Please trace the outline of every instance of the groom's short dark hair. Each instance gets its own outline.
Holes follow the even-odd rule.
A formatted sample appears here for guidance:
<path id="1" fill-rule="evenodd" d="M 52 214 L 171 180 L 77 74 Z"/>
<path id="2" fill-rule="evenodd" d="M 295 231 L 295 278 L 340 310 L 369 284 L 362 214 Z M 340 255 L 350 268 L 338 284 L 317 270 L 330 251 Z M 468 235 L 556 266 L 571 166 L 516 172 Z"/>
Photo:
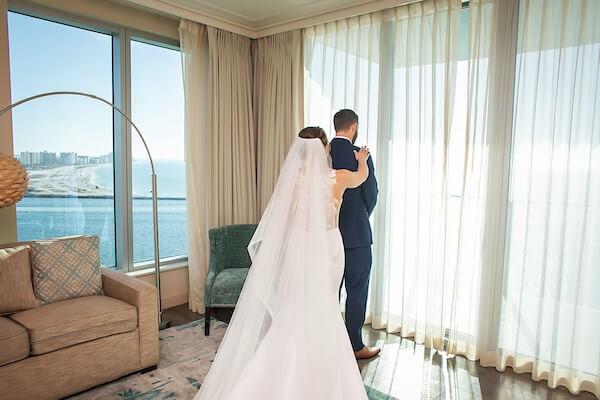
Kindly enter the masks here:
<path id="1" fill-rule="evenodd" d="M 358 123 L 358 116 L 353 110 L 349 109 L 342 109 L 335 114 L 333 119 L 335 131 L 337 132 L 349 129 L 354 122 Z"/>

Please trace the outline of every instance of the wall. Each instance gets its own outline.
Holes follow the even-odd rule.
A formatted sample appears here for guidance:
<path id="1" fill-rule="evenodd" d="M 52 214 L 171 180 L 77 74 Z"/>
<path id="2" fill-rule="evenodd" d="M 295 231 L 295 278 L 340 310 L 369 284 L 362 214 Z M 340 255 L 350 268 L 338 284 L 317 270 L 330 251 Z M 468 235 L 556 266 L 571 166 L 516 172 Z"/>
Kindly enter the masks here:
<path id="1" fill-rule="evenodd" d="M 168 308 L 187 303 L 188 301 L 188 271 L 187 266 L 183 268 L 180 268 L 163 271 L 161 271 L 161 292 L 163 309 Z M 153 285 L 155 284 L 155 273 L 148 273 L 150 274 L 137 275 L 138 278 Z"/>
<path id="2" fill-rule="evenodd" d="M 10 90 L 10 74 L 9 69 L 8 46 L 7 11 L 7 0 L 0 0 L 0 105 L 4 106 L 10 104 L 11 99 Z M 14 205 L 10 207 L 0 208 L 0 243 L 16 242 L 16 209 Z M 12 126 L 11 112 L 8 112 L 0 117 L 0 153 L 9 154 L 13 155 Z"/>
<path id="3" fill-rule="evenodd" d="M 105 0 L 30 0 L 26 1 L 16 0 L 10 3 L 11 7 L 18 8 L 20 5 L 54 9 L 65 13 L 92 19 L 142 31 L 177 40 L 179 39 L 178 30 L 179 22 L 179 18 L 162 14 L 155 14 L 139 8 L 131 7 L 120 2 Z"/>
<path id="4" fill-rule="evenodd" d="M 178 40 L 178 20 L 140 10 L 116 3 L 104 0 L 34 0 L 28 3 L 41 10 L 45 8 L 53 8 L 64 12 L 134 29 Z M 163 297 L 163 308 L 168 308 L 188 302 L 188 274 L 187 267 L 161 271 L 161 293 Z M 7 10 L 7 0 L 0 0 L 0 105 L 9 105 L 11 100 L 10 91 L 10 78 L 8 48 Z M 16 223 L 16 210 L 14 206 L 0 209 L 0 243 L 17 242 Z M 0 152 L 13 155 L 12 125 L 10 112 L 0 118 Z M 141 274 L 133 274 L 143 280 L 154 285 L 155 279 L 153 273 Z M 27 6 L 29 4 L 18 1 L 11 2 L 11 7 Z"/>

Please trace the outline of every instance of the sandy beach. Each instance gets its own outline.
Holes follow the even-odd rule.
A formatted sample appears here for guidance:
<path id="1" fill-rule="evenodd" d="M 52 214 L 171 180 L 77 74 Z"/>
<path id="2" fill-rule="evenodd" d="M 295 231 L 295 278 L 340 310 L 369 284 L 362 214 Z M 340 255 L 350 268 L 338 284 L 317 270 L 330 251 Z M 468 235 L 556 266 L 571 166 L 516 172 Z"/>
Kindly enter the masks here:
<path id="1" fill-rule="evenodd" d="M 91 197 L 99 197 L 112 196 L 113 192 L 111 188 L 107 188 L 101 187 L 95 184 L 93 179 L 95 169 L 101 167 L 101 165 L 76 165 L 74 166 L 63 166 L 45 169 L 34 169 L 28 170 L 29 183 L 27 195 L 32 196 L 68 196 Z"/>

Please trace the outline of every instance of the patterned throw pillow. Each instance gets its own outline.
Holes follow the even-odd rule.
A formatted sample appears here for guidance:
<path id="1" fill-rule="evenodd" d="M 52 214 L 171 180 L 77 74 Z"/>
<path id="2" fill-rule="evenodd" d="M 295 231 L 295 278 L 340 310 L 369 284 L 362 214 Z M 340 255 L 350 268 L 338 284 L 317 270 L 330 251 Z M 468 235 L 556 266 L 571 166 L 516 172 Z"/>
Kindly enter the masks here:
<path id="1" fill-rule="evenodd" d="M 44 304 L 51 303 L 72 298 L 92 295 L 103 294 L 99 258 L 99 238 L 95 236 L 79 236 L 77 237 L 35 241 L 30 244 L 33 275 L 33 283 L 35 294 L 39 301 Z"/>

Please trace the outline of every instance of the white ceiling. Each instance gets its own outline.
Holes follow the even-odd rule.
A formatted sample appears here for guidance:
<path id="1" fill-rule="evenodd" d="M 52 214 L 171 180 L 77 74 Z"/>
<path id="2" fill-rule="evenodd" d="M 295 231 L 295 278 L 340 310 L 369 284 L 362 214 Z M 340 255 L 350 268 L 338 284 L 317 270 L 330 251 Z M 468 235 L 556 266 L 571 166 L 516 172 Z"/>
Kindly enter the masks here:
<path id="1" fill-rule="evenodd" d="M 199 22 L 238 33 L 250 37 L 255 38 L 325 22 L 405 4 L 416 0 L 126 0 L 131 3 L 165 13 Z"/>

